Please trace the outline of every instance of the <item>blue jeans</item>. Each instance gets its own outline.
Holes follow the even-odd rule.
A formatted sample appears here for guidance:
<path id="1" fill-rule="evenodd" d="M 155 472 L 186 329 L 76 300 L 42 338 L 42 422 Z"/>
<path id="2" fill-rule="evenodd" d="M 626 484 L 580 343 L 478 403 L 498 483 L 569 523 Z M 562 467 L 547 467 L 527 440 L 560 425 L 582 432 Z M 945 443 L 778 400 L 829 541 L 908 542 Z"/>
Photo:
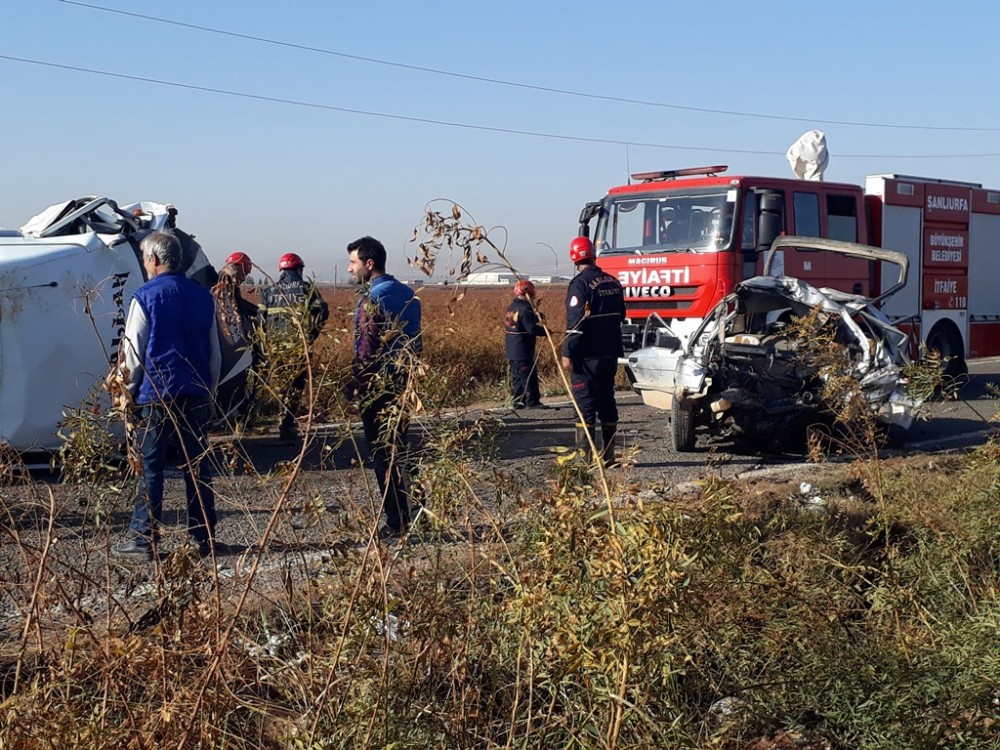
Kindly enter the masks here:
<path id="1" fill-rule="evenodd" d="M 216 519 L 214 496 L 211 481 L 211 464 L 207 456 L 207 427 L 213 415 L 213 404 L 207 396 L 179 396 L 166 404 L 149 404 L 141 406 L 137 436 L 143 464 L 143 481 L 136 502 L 130 526 L 131 531 L 140 543 L 152 544 L 156 539 L 162 517 L 164 474 L 168 450 L 175 438 L 180 454 L 187 498 L 187 529 L 197 544 L 206 544 L 213 538 Z"/>

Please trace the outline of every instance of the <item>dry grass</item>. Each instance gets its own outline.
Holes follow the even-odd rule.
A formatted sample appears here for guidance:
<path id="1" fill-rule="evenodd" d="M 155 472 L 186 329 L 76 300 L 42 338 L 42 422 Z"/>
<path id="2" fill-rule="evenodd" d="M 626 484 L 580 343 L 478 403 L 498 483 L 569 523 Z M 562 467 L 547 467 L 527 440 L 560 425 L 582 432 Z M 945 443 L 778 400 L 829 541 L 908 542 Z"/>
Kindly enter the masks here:
<path id="1" fill-rule="evenodd" d="M 503 315 L 512 298 L 510 287 L 466 287 L 426 286 L 415 288 L 423 309 L 424 350 L 423 357 L 426 366 L 440 375 L 434 382 L 435 392 L 430 394 L 432 401 L 446 406 L 465 405 L 479 401 L 503 401 L 507 399 L 507 362 L 504 352 Z M 321 292 L 331 309 L 330 320 L 314 348 L 316 365 L 332 376 L 328 379 L 334 387 L 338 380 L 334 374 L 345 370 L 352 357 L 353 335 L 353 313 L 357 298 L 356 289 L 351 287 L 322 287 Z M 565 289 L 564 285 L 539 286 L 538 308 L 544 314 L 559 354 L 565 327 Z M 557 371 L 557 362 L 548 343 L 540 339 L 538 343 L 539 373 L 543 395 L 558 396 L 565 392 Z M 328 398 L 319 398 L 321 404 L 337 399 L 335 393 Z"/>
<path id="2" fill-rule="evenodd" d="M 259 526 L 259 549 L 248 550 L 235 577 L 197 562 L 183 547 L 144 574 L 99 559 L 88 565 L 62 557 L 67 513 L 43 485 L 27 485 L 20 504 L 3 504 L 5 606 L 20 618 L 0 650 L 0 748 L 459 748 L 644 747 L 791 748 L 991 748 L 995 739 L 998 668 L 993 642 L 1000 618 L 996 561 L 1000 530 L 993 511 L 1000 482 L 995 444 L 964 458 L 892 460 L 878 473 L 828 467 L 817 482 L 823 513 L 803 509 L 795 482 L 742 485 L 708 479 L 696 497 L 641 499 L 618 486 L 610 503 L 585 484 L 572 482 L 531 491 L 483 459 L 488 434 L 444 428 L 430 436 L 422 460 L 429 509 L 436 520 L 422 540 L 389 547 L 366 543 L 358 519 L 371 513 L 357 487 L 357 506 L 341 501 L 336 512 L 317 508 L 312 540 L 278 555 L 270 543 L 292 498 L 324 491 L 303 476 L 248 476 L 222 486 L 233 504 L 276 505 Z M 99 538 L 103 527 L 84 525 L 84 532 Z"/>

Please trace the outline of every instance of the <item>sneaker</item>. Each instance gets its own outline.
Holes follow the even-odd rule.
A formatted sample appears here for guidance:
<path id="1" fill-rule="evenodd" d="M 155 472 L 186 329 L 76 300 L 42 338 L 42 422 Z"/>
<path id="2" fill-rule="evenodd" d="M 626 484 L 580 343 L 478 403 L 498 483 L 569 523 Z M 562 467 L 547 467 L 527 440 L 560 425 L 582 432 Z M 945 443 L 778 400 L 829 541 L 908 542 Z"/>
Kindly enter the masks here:
<path id="1" fill-rule="evenodd" d="M 119 543 L 115 545 L 110 549 L 113 556 L 138 562 L 152 562 L 152 550 L 148 545 L 134 538 L 128 541 Z"/>
<path id="2" fill-rule="evenodd" d="M 539 409 L 549 409 L 549 406 L 539 401 L 539 402 L 530 403 L 526 404 L 526 408 Z"/>

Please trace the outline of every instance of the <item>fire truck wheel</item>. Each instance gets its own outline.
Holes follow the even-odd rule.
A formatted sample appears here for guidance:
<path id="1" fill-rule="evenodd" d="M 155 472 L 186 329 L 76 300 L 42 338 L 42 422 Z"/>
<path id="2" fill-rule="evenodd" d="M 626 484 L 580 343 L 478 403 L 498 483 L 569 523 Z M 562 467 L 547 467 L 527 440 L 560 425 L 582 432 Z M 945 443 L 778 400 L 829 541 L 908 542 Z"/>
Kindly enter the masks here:
<path id="1" fill-rule="evenodd" d="M 681 404 L 679 400 L 675 399 L 672 406 L 671 421 L 671 429 L 672 447 L 675 452 L 691 452 L 695 446 L 695 416 L 694 409 L 689 405 Z"/>
<path id="2" fill-rule="evenodd" d="M 946 377 L 957 378 L 968 374 L 968 367 L 964 357 L 964 351 L 959 334 L 948 326 L 939 324 L 933 328 L 927 339 L 927 348 L 938 352 L 942 357 L 947 359 L 944 370 Z"/>

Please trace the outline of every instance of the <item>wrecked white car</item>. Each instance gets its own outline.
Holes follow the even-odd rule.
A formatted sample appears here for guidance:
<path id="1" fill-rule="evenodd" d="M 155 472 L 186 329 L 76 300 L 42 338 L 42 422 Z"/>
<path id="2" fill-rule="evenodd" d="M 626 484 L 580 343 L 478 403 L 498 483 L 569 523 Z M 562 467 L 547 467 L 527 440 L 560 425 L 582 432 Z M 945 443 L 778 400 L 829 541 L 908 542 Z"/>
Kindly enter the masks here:
<path id="1" fill-rule="evenodd" d="M 853 243 L 793 236 L 776 239 L 765 261 L 764 274 L 745 280 L 712 311 L 684 345 L 662 320 L 655 320 L 654 345 L 636 351 L 627 358 L 634 388 L 647 404 L 671 411 L 671 436 L 675 451 L 693 450 L 696 426 L 706 426 L 723 435 L 774 438 L 829 414 L 831 406 L 824 398 L 824 387 L 833 375 L 816 358 L 817 341 L 804 332 L 802 320 L 823 328 L 830 335 L 828 350 L 837 350 L 866 405 L 881 423 L 909 428 L 922 402 L 906 395 L 904 372 L 909 362 L 909 336 L 891 324 L 876 304 L 904 286 L 908 259 L 901 253 Z M 795 277 L 769 275 L 775 252 L 788 247 L 840 253 L 898 267 L 898 281 L 876 299 L 825 288 L 817 288 Z"/>
<path id="2" fill-rule="evenodd" d="M 194 238 L 176 227 L 176 211 L 172 205 L 148 202 L 119 206 L 111 199 L 92 196 L 53 205 L 30 220 L 18 230 L 0 230 L 0 442 L 20 453 L 56 450 L 62 443 L 57 431 L 65 410 L 77 407 L 101 384 L 119 353 L 129 302 L 134 291 L 146 280 L 139 250 L 139 241 L 153 230 L 170 229 L 178 236 L 185 251 L 186 273 L 209 288 L 218 276 Z M 232 367 L 222 378 L 239 375 Z M 242 361 L 237 366 L 245 370 L 250 362 Z"/>

